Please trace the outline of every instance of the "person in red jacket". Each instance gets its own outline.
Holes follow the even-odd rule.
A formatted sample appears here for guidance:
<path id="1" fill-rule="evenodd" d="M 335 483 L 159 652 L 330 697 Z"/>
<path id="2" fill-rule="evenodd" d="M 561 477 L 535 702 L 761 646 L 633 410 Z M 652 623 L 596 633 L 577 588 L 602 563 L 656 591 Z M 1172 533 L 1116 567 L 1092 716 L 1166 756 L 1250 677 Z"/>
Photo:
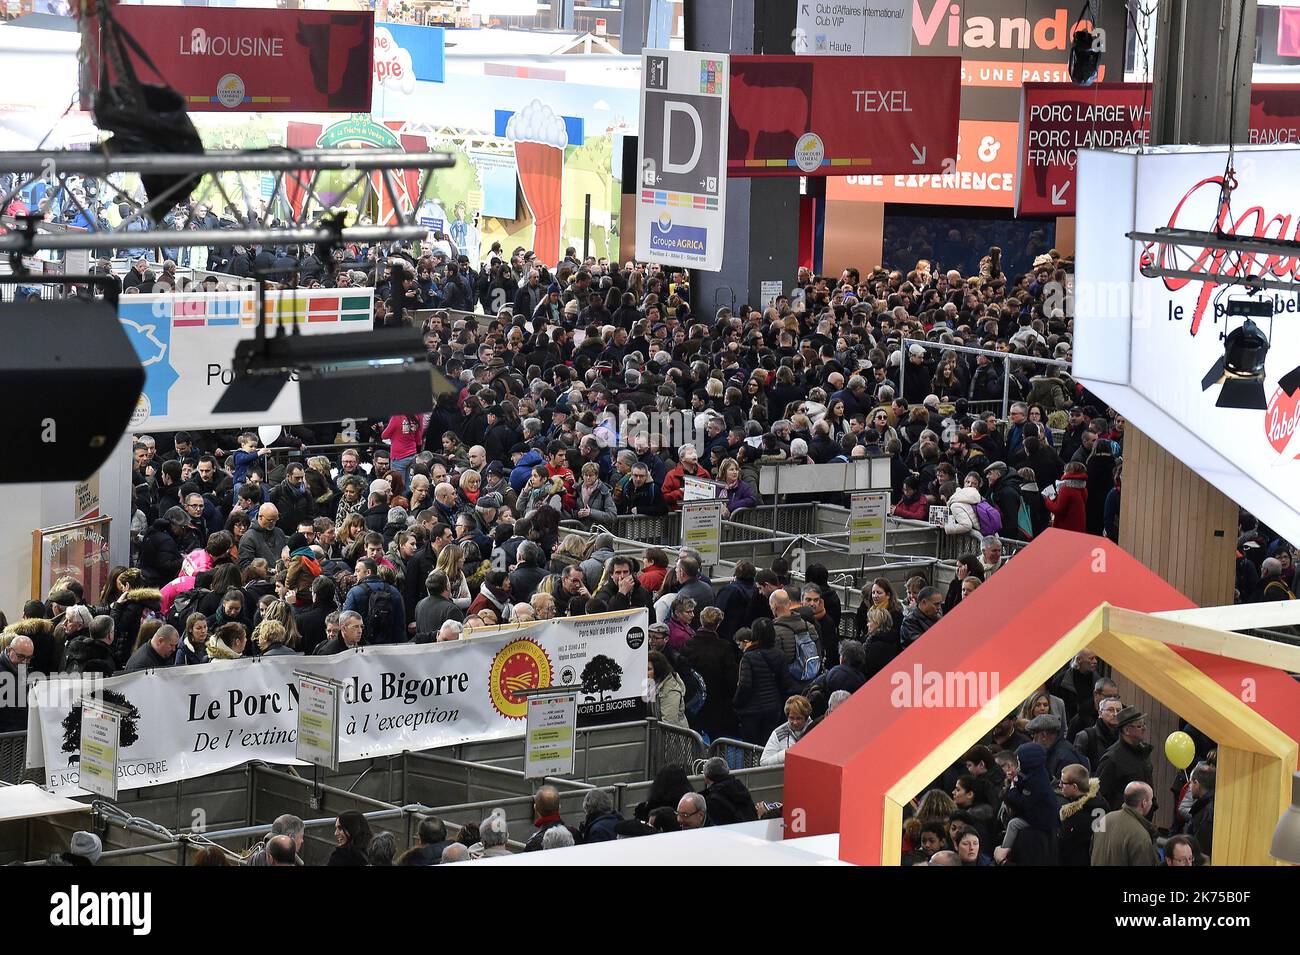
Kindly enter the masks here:
<path id="1" fill-rule="evenodd" d="M 1062 529 L 1086 533 L 1087 523 L 1087 473 L 1084 463 L 1071 461 L 1066 465 L 1063 478 L 1055 484 L 1056 492 L 1055 497 L 1048 497 L 1048 491 L 1044 492 L 1045 506 L 1053 515 L 1053 526 Z"/>
<path id="2" fill-rule="evenodd" d="M 910 475 L 904 479 L 902 486 L 903 495 L 895 505 L 893 511 L 894 516 L 900 518 L 921 521 L 928 521 L 929 501 L 921 491 L 920 480 L 914 476 Z"/>
<path id="3" fill-rule="evenodd" d="M 667 472 L 661 490 L 663 498 L 669 506 L 670 511 L 680 510 L 683 500 L 685 484 L 685 477 L 690 476 L 708 480 L 712 479 L 709 472 L 699 464 L 697 448 L 692 444 L 685 444 L 679 450 L 679 464 Z"/>
<path id="4" fill-rule="evenodd" d="M 574 474 L 568 465 L 567 455 L 563 445 L 558 441 L 551 441 L 546 448 L 547 461 L 546 468 L 548 476 L 552 478 L 560 477 L 564 486 L 562 505 L 566 515 L 571 514 L 576 510 L 576 480 Z"/>

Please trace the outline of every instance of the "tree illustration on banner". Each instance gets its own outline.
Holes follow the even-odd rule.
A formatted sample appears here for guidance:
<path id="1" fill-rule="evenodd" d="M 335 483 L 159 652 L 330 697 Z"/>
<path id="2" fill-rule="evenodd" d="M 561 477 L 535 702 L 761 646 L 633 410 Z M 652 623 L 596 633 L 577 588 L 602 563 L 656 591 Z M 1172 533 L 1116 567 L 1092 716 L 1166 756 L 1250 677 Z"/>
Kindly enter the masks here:
<path id="1" fill-rule="evenodd" d="M 613 658 L 603 655 L 596 655 L 586 664 L 581 675 L 583 693 L 599 693 L 602 702 L 605 698 L 605 694 L 618 691 L 622 684 L 622 669 Z"/>
<path id="2" fill-rule="evenodd" d="M 100 695 L 103 701 L 122 710 L 123 714 L 119 724 L 120 730 L 119 746 L 124 750 L 138 740 L 137 726 L 141 715 L 139 709 L 122 694 L 114 690 L 103 690 Z M 62 722 L 64 733 L 61 751 L 70 754 L 69 764 L 79 763 L 80 755 L 82 711 L 82 703 L 76 703 Z"/>
<path id="3" fill-rule="evenodd" d="M 534 219 L 533 251 L 542 262 L 549 266 L 557 265 L 561 256 L 561 227 L 562 185 L 565 149 L 568 144 L 568 135 L 564 120 L 539 99 L 533 99 L 526 107 L 512 115 L 506 126 L 506 137 L 513 142 L 519 182 L 526 202 Z"/>

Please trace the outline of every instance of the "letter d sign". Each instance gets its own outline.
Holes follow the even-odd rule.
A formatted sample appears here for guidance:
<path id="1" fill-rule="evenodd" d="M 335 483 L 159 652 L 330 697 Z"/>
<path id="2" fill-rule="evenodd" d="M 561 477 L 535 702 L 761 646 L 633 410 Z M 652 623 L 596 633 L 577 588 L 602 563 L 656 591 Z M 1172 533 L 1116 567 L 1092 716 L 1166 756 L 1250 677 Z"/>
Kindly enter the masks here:
<path id="1" fill-rule="evenodd" d="M 690 174 L 700 159 L 702 148 L 702 125 L 701 118 L 695 107 L 688 103 L 677 101 L 665 101 L 663 121 L 663 149 L 664 169 L 665 173 Z M 671 158 L 672 122 L 674 111 L 685 114 L 693 126 L 693 150 L 687 163 L 674 163 Z"/>

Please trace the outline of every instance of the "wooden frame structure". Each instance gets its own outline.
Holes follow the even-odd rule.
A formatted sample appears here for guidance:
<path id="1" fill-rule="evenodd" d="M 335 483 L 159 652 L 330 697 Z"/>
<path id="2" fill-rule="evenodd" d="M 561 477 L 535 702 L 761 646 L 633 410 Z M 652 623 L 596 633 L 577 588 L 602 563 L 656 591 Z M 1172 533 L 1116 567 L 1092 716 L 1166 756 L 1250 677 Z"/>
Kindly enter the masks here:
<path id="1" fill-rule="evenodd" d="M 1156 611 L 1177 610 L 1177 616 L 1213 618 L 1209 611 L 1190 610 L 1188 601 L 1118 547 L 1085 535 L 1053 531 L 1032 544 L 845 703 L 818 733 L 809 734 L 786 755 L 786 830 L 792 835 L 840 832 L 841 859 L 861 864 L 894 865 L 899 861 L 904 806 L 975 744 L 1001 719 L 1086 647 L 1218 743 L 1214 855 L 1215 865 L 1276 865 L 1268 852 L 1275 824 L 1290 803 L 1290 781 L 1300 754 L 1300 687 L 1286 673 L 1300 670 L 1300 648 L 1154 615 Z M 902 683 L 929 674 L 981 674 L 993 698 L 947 700 L 940 706 L 900 704 L 893 691 Z"/>

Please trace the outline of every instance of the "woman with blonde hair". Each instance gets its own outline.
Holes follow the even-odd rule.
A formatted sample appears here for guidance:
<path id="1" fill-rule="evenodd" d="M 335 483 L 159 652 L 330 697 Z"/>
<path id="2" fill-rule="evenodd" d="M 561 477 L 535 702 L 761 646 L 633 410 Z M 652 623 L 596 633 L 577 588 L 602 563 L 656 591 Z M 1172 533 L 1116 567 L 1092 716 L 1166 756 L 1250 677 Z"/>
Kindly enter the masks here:
<path id="1" fill-rule="evenodd" d="M 473 599 L 464 573 L 465 559 L 465 552 L 459 545 L 449 544 L 440 551 L 434 568 L 446 574 L 449 584 L 449 595 L 459 610 L 464 611 L 469 607 Z"/>
<path id="2" fill-rule="evenodd" d="M 1064 700 L 1051 694 L 1044 685 L 1027 697 L 1018 713 L 1021 728 L 1036 716 L 1043 715 L 1052 715 L 1058 717 L 1063 733 L 1067 723 Z"/>
<path id="3" fill-rule="evenodd" d="M 477 470 L 469 469 L 462 473 L 458 482 L 458 496 L 465 505 L 472 506 L 476 505 L 480 493 L 481 483 L 481 475 Z"/>
<path id="4" fill-rule="evenodd" d="M 361 542 L 367 530 L 364 518 L 361 514 L 354 513 L 346 516 L 339 526 L 336 535 L 340 550 L 347 562 L 354 563 L 356 558 L 352 552 L 364 546 Z"/>
<path id="5" fill-rule="evenodd" d="M 269 621 L 279 623 L 286 632 L 282 642 L 286 644 L 290 651 L 296 650 L 300 641 L 300 636 L 290 604 L 283 600 L 276 600 L 267 607 L 263 614 L 263 621 Z M 257 639 L 256 631 L 254 631 L 253 638 Z"/>
<path id="6" fill-rule="evenodd" d="M 786 722 L 777 727 L 770 736 L 760 759 L 760 766 L 784 765 L 786 751 L 798 741 L 810 729 L 812 709 L 810 701 L 802 695 L 792 695 L 785 701 L 784 710 L 786 717 Z"/>
<path id="7" fill-rule="evenodd" d="M 594 545 L 594 538 L 589 538 L 576 534 L 569 534 L 561 538 L 553 553 L 549 569 L 554 573 L 562 573 L 567 566 L 576 563 L 580 564 L 589 557 Z"/>
<path id="8" fill-rule="evenodd" d="M 270 619 L 265 619 L 253 630 L 253 636 L 262 656 L 291 655 L 297 655 L 295 650 L 287 644 L 288 635 L 285 628 L 280 622 Z"/>

